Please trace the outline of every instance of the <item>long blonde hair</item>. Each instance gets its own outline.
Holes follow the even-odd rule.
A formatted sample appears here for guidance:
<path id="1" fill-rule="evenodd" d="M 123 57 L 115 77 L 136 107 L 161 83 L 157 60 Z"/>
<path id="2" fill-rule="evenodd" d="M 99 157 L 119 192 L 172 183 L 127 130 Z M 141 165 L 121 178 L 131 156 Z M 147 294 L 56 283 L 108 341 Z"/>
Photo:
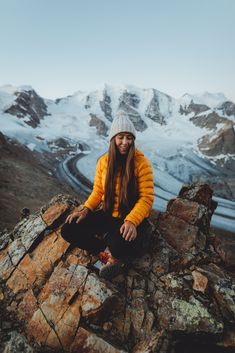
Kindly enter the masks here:
<path id="1" fill-rule="evenodd" d="M 114 207 L 115 197 L 115 184 L 118 171 L 120 170 L 120 180 L 118 200 L 118 207 L 119 217 L 124 218 L 130 211 L 133 207 L 137 201 L 138 197 L 138 189 L 137 182 L 134 171 L 135 167 L 135 148 L 134 139 L 130 147 L 128 153 L 124 156 L 120 155 L 115 142 L 115 136 L 110 142 L 108 154 L 108 164 L 106 178 L 105 183 L 104 206 L 104 211 L 112 213 Z"/>

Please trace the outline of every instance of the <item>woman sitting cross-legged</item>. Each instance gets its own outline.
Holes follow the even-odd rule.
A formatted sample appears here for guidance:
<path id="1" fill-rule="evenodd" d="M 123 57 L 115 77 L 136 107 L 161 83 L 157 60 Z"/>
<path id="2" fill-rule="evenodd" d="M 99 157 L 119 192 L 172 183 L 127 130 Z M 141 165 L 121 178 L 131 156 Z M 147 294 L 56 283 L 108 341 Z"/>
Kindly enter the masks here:
<path id="1" fill-rule="evenodd" d="M 142 239 L 145 229 L 147 221 L 146 220 L 151 210 L 154 198 L 154 187 L 152 169 L 150 164 L 142 152 L 135 148 L 135 144 L 136 132 L 133 124 L 129 119 L 126 113 L 120 111 L 113 120 L 109 136 L 110 143 L 108 153 L 99 158 L 97 164 L 93 190 L 84 204 L 84 208 L 79 211 L 75 211 L 67 217 L 66 221 L 61 230 L 61 234 L 64 239 L 75 246 L 86 250 L 95 255 L 103 251 L 108 247 L 110 254 L 108 262 L 100 270 L 100 276 L 109 279 L 119 273 L 123 263 L 127 260 L 137 256 L 141 253 Z M 97 211 L 94 210 L 102 203 L 102 208 Z"/>

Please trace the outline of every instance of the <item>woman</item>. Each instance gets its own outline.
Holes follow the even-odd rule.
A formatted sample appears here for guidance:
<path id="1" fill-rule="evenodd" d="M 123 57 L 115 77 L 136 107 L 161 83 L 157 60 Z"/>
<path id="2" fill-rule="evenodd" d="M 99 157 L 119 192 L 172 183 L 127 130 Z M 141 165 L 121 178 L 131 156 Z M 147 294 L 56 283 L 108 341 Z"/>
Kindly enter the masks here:
<path id="1" fill-rule="evenodd" d="M 150 163 L 140 151 L 135 148 L 135 144 L 136 132 L 133 124 L 129 119 L 126 113 L 120 111 L 112 122 L 109 138 L 110 141 L 108 153 L 104 155 L 98 160 L 97 164 L 93 190 L 84 204 L 84 208 L 79 211 L 75 211 L 67 217 L 66 222 L 62 228 L 61 233 L 63 238 L 75 246 L 86 250 L 95 255 L 98 254 L 108 247 L 110 254 L 107 264 L 102 267 L 99 274 L 106 279 L 110 279 L 119 272 L 124 260 L 138 255 L 141 251 L 142 243 L 141 239 L 143 234 L 146 223 L 146 218 L 148 217 L 152 207 L 154 196 L 154 189 L 152 169 Z M 101 210 L 95 211 L 99 205 L 102 205 Z"/>

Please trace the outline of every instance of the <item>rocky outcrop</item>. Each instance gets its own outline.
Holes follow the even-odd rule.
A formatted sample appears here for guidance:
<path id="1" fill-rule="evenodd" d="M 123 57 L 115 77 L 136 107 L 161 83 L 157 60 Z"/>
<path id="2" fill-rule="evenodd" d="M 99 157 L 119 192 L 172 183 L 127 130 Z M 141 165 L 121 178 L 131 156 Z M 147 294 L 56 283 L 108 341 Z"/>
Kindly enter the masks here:
<path id="1" fill-rule="evenodd" d="M 31 212 L 35 212 L 44 204 L 55 195 L 62 192 L 76 195 L 72 188 L 61 182 L 56 178 L 54 172 L 57 161 L 56 157 L 62 157 L 63 149 L 54 154 L 47 154 L 48 158 L 42 158 L 41 154 L 35 151 L 32 151 L 15 140 L 9 138 L 0 133 L 0 221 L 0 232 L 6 228 L 11 231 L 20 219 L 21 214 L 21 210 L 27 206 Z"/>
<path id="2" fill-rule="evenodd" d="M 200 141 L 199 145 L 199 149 L 205 154 L 210 156 L 214 156 L 222 154 L 226 155 L 229 154 L 235 154 L 235 140 L 234 123 L 230 122 L 226 124 L 214 134 L 204 136 Z"/>
<path id="3" fill-rule="evenodd" d="M 195 125 L 200 127 L 209 129 L 214 130 L 216 130 L 216 125 L 219 124 L 225 124 L 230 122 L 230 120 L 226 118 L 220 116 L 215 112 L 213 112 L 207 115 L 203 115 L 195 116 L 189 119 L 195 124 Z"/>
<path id="4" fill-rule="evenodd" d="M 111 98 L 108 94 L 106 90 L 104 90 L 103 93 L 103 99 L 100 103 L 101 110 L 102 110 L 107 120 L 112 121 L 112 111 L 111 102 Z"/>
<path id="5" fill-rule="evenodd" d="M 125 111 L 128 115 L 130 119 L 133 123 L 137 131 L 144 131 L 147 127 L 146 123 L 144 121 L 141 117 L 141 116 L 136 109 L 137 109 L 140 101 L 136 94 L 128 92 L 129 91 L 124 91 L 124 93 L 120 96 L 119 101 L 120 101 L 118 110 L 119 109 Z"/>
<path id="6" fill-rule="evenodd" d="M 97 133 L 99 135 L 103 136 L 107 136 L 108 127 L 107 127 L 105 123 L 94 114 L 90 114 L 91 120 L 90 118 L 89 126 L 93 126 L 96 127 Z"/>
<path id="7" fill-rule="evenodd" d="M 223 103 L 222 103 L 220 107 L 219 106 L 218 110 L 221 110 L 223 114 L 224 114 L 230 117 L 231 116 L 235 116 L 235 104 L 233 102 L 227 101 Z"/>
<path id="8" fill-rule="evenodd" d="M 142 257 L 133 260 L 128 268 L 110 282 L 104 281 L 92 269 L 91 265 L 97 258 L 86 254 L 78 248 L 72 249 L 60 235 L 60 229 L 66 217 L 78 203 L 74 200 L 61 196 L 54 199 L 39 212 L 20 222 L 8 237 L 0 252 L 0 273 L 2 284 L 0 303 L 4 303 L 6 312 L 14 313 L 21 324 L 22 330 L 36 351 L 44 352 L 49 349 L 57 352 L 116 353 L 126 352 L 139 353 L 160 353 L 175 352 L 175 344 L 190 338 L 200 345 L 204 342 L 234 347 L 235 317 L 235 283 L 233 279 L 234 259 L 227 253 L 226 246 L 218 245 L 218 240 L 209 235 L 210 219 L 216 206 L 212 199 L 212 191 L 207 184 L 193 184 L 182 189 L 178 197 L 170 202 L 165 213 L 157 217 L 157 223 L 151 225 L 145 235 L 145 239 L 148 243 L 148 250 Z M 234 240 L 229 239 L 234 246 Z"/>
<path id="9" fill-rule="evenodd" d="M 53 154 L 53 157 L 57 159 L 57 160 L 61 160 L 65 158 L 69 155 L 74 154 L 80 150 L 82 146 L 81 145 L 80 143 L 72 141 L 72 140 L 60 137 L 56 139 L 48 141 L 47 144 Z"/>
<path id="10" fill-rule="evenodd" d="M 234 158 L 235 154 L 235 139 L 234 122 L 228 122 L 220 129 L 215 133 L 203 136 L 199 141 L 198 146 L 199 150 L 205 155 L 207 156 L 218 165 L 225 167 L 229 170 L 235 171 L 235 162 Z"/>
<path id="11" fill-rule="evenodd" d="M 45 116 L 48 115 L 47 111 L 47 107 L 43 99 L 33 90 L 22 90 L 18 92 L 15 92 L 16 98 L 14 104 L 3 112 L 14 115 L 21 119 L 23 119 L 25 123 L 34 128 L 36 128 L 40 124 L 40 120 Z"/>
<path id="12" fill-rule="evenodd" d="M 132 108 L 137 109 L 139 105 L 140 101 L 140 98 L 134 93 L 132 93 L 128 91 L 124 91 L 120 99 L 121 101 L 121 103 L 125 103 L 127 106 L 131 106 Z"/>
<path id="13" fill-rule="evenodd" d="M 162 125 L 166 125 L 166 116 L 161 113 L 160 108 L 159 99 L 157 93 L 157 91 L 153 89 L 153 97 L 150 102 L 146 110 L 145 115 L 152 120 Z"/>
<path id="14" fill-rule="evenodd" d="M 7 146 L 7 142 L 6 138 L 4 134 L 3 135 L 1 131 L 0 134 L 0 148 L 5 147 Z"/>
<path id="15" fill-rule="evenodd" d="M 190 103 L 187 107 L 187 105 L 182 106 L 181 104 L 179 110 L 180 114 L 184 114 L 187 115 L 191 113 L 195 113 L 193 114 L 196 115 L 206 111 L 210 109 L 207 105 L 194 103 L 192 99 Z"/>

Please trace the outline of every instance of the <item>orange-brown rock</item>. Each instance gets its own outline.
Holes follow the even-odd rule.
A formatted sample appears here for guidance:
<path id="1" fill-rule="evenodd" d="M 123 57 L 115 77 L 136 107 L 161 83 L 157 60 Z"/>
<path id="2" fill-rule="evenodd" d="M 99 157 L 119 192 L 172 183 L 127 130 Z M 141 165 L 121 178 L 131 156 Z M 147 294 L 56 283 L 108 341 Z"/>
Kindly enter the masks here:
<path id="1" fill-rule="evenodd" d="M 161 217 L 159 221 L 159 228 L 160 232 L 164 235 L 164 237 L 171 246 L 179 252 L 183 253 L 184 252 L 190 250 L 195 243 L 198 236 L 199 230 L 197 226 L 192 225 L 181 219 L 168 213 L 164 213 Z"/>
<path id="2" fill-rule="evenodd" d="M 70 349 L 70 353 L 75 353 L 79 352 L 88 353 L 104 353 L 102 352 L 111 353 L 128 353 L 124 350 L 116 348 L 103 339 L 81 327 L 78 330 Z"/>
<path id="3" fill-rule="evenodd" d="M 167 210 L 169 213 L 183 220 L 188 223 L 199 227 L 203 231 L 207 232 L 209 228 L 210 219 L 208 219 L 208 214 L 206 206 L 203 205 L 196 202 L 185 199 L 179 198 L 175 198 L 177 199 L 172 200 L 168 203 Z"/>
<path id="4" fill-rule="evenodd" d="M 8 287 L 15 293 L 32 288 L 32 286 L 42 286 L 46 281 L 51 272 L 53 271 L 54 265 L 62 256 L 68 248 L 68 244 L 62 239 L 64 238 L 59 237 L 57 233 L 53 232 L 53 233 L 46 236 L 44 238 L 38 246 L 32 253 L 26 254 L 13 273 L 10 278 L 7 282 Z"/>
<path id="5" fill-rule="evenodd" d="M 56 207 L 53 205 L 46 210 L 42 215 L 42 218 L 47 225 L 49 225 L 53 224 L 54 221 L 69 208 L 68 205 L 61 203 L 62 204 L 57 204 Z"/>
<path id="6" fill-rule="evenodd" d="M 194 270 L 193 272 L 192 270 L 192 275 L 194 280 L 193 285 L 193 289 L 200 292 L 204 293 L 207 288 L 208 282 L 208 281 L 207 277 L 203 275 L 198 271 Z"/>
<path id="7" fill-rule="evenodd" d="M 76 248 L 72 249 L 60 236 L 60 229 L 65 219 L 78 203 L 63 196 L 54 199 L 38 213 L 21 222 L 9 237 L 10 240 L 0 252 L 0 279 L 3 287 L 0 293 L 0 306 L 5 303 L 9 313 L 14 313 L 28 339 L 37 344 L 38 352 L 43 353 L 48 350 L 79 353 L 141 353 L 146 352 L 167 353 L 173 344 L 172 338 L 180 332 L 182 337 L 189 334 L 197 340 L 207 335 L 221 341 L 221 332 L 227 330 L 226 323 L 235 324 L 235 285 L 232 277 L 218 266 L 218 255 L 210 249 L 214 244 L 208 236 L 208 226 L 213 210 L 210 191 L 206 185 L 186 186 L 182 192 L 183 197 L 171 201 L 168 206 L 168 211 L 161 215 L 144 239 L 150 242 L 149 251 L 131 261 L 128 268 L 109 282 L 100 278 L 90 265 L 97 260 L 97 257 L 85 254 L 83 250 Z"/>

